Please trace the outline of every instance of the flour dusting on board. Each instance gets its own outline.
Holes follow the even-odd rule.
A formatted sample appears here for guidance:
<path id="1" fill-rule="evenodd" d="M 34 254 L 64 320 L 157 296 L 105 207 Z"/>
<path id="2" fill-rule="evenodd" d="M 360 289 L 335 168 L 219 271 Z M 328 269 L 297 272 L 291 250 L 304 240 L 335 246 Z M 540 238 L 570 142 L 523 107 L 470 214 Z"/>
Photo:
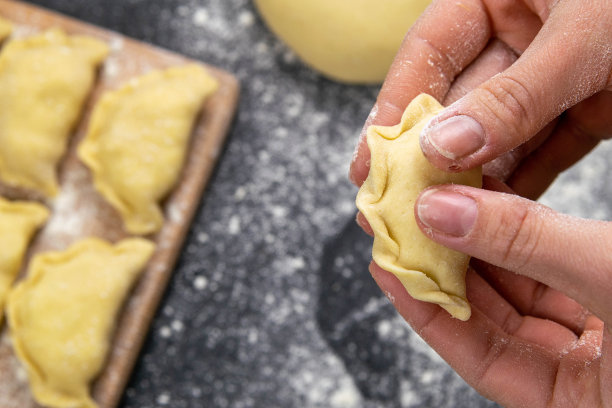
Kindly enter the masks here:
<path id="1" fill-rule="evenodd" d="M 98 212 L 97 208 L 88 204 L 83 185 L 87 177 L 86 169 L 82 169 L 69 175 L 67 179 L 61 186 L 60 191 L 53 201 L 51 208 L 51 216 L 40 234 L 42 240 L 48 240 L 53 243 L 56 249 L 62 249 L 69 245 L 79 238 L 85 236 L 84 232 L 98 216 Z"/>

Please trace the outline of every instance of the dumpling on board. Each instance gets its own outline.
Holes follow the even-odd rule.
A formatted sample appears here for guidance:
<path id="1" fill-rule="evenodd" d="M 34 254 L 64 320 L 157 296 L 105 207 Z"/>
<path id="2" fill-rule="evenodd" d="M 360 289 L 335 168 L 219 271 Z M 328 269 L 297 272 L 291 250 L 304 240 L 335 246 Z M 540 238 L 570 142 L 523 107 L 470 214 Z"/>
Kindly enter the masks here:
<path id="1" fill-rule="evenodd" d="M 217 81 L 198 65 L 192 64 L 152 72 L 129 82 L 117 90 L 106 93 L 99 101 L 94 109 L 87 134 L 78 150 L 79 158 L 92 170 L 95 187 L 102 195 L 121 215 L 127 231 L 134 234 L 147 234 L 155 232 L 162 226 L 164 218 L 159 203 L 170 191 L 175 184 L 183 166 L 193 125 L 205 99 L 217 89 Z"/>
<path id="2" fill-rule="evenodd" d="M 38 229 L 47 219 L 49 215 L 47 208 L 40 204 L 32 202 L 14 201 L 9 201 L 1 197 L 0 199 L 0 310 L 3 310 L 6 297 L 20 269 L 29 243 L 33 235 Z M 4 314 L 0 312 L 0 326 L 2 323 Z"/>
<path id="3" fill-rule="evenodd" d="M 447 248 L 427 238 L 418 228 L 413 211 L 415 201 L 420 192 L 432 185 L 453 183 L 480 187 L 482 182 L 481 168 L 459 173 L 447 173 L 436 168 L 423 156 L 419 143 L 419 134 L 430 119 L 444 108 L 430 95 L 421 94 L 410 103 L 403 114 L 400 123 L 394 126 L 370 126 L 367 131 L 367 141 L 371 154 L 370 173 L 358 193 L 356 202 L 359 209 L 366 218 L 374 231 L 373 259 L 382 268 L 396 275 L 413 298 L 437 304 L 447 310 L 453 317 L 463 320 L 469 319 L 471 311 L 466 295 L 465 276 L 469 260 L 469 256 Z"/>
<path id="4" fill-rule="evenodd" d="M 114 245 L 96 238 L 89 238 L 78 242 L 65 251 L 41 253 L 34 256 L 31 262 L 27 278 L 20 282 L 9 295 L 8 306 L 8 317 L 13 345 L 19 359 L 25 366 L 33 395 L 37 402 L 44 406 L 61 408 L 78 407 L 89 408 L 97 406 L 90 396 L 90 384 L 102 368 L 106 358 L 118 313 L 128 293 L 154 251 L 154 243 L 140 238 L 125 239 Z"/>
<path id="5" fill-rule="evenodd" d="M 0 41 L 1 41 L 8 37 L 12 31 L 12 24 L 8 21 L 7 20 L 0 17 Z"/>
<path id="6" fill-rule="evenodd" d="M 107 45 L 99 40 L 82 36 L 69 36 L 59 29 L 52 29 L 41 34 L 7 42 L 0 54 L 0 180 L 8 184 L 38 191 L 47 196 L 54 196 L 58 191 L 56 169 L 59 160 L 64 153 L 72 130 L 80 116 L 82 108 L 95 80 L 97 66 L 103 61 L 109 51 Z"/>

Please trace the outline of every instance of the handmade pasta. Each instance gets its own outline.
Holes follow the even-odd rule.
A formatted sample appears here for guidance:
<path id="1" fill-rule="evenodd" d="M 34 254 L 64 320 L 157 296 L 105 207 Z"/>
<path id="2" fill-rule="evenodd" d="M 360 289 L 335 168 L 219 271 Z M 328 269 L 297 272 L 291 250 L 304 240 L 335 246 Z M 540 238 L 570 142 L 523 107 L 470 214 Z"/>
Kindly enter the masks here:
<path id="1" fill-rule="evenodd" d="M 154 249 L 154 243 L 138 238 L 125 239 L 114 246 L 94 237 L 78 242 L 65 251 L 41 253 L 33 257 L 27 278 L 18 284 L 9 296 L 8 316 L 13 344 L 18 357 L 25 366 L 33 395 L 40 404 L 51 407 L 97 407 L 89 393 L 89 386 L 102 367 L 106 357 L 119 309 L 133 284 L 147 263 Z"/>
<path id="2" fill-rule="evenodd" d="M 432 185 L 452 183 L 480 187 L 482 178 L 480 168 L 461 173 L 447 173 L 436 168 L 428 162 L 422 153 L 419 144 L 419 133 L 430 119 L 443 108 L 433 97 L 423 94 L 413 100 L 406 109 L 399 124 L 394 126 L 371 126 L 367 131 L 367 140 L 371 155 L 371 165 L 369 174 L 357 196 L 357 205 L 374 230 L 373 259 L 382 268 L 396 275 L 413 298 L 438 304 L 459 320 L 467 320 L 471 312 L 466 296 L 465 276 L 469 260 L 468 256 L 442 246 L 427 238 L 417 226 L 413 210 L 415 200 L 421 191 Z"/>
<path id="3" fill-rule="evenodd" d="M 94 82 L 97 67 L 109 52 L 105 43 L 92 38 L 81 36 L 69 36 L 59 29 L 53 29 L 41 34 L 9 42 L 0 53 L 0 180 L 8 184 L 38 191 L 47 196 L 54 196 L 58 191 L 56 169 L 59 160 L 65 151 L 70 134 L 81 113 L 82 106 Z"/>
<path id="4" fill-rule="evenodd" d="M 153 72 L 131 81 L 119 89 L 105 94 L 94 109 L 87 135 L 78 150 L 79 157 L 92 170 L 95 187 L 121 215 L 127 231 L 134 234 L 147 234 L 155 232 L 162 226 L 164 218 L 159 203 L 169 192 L 177 180 L 183 165 L 193 124 L 206 97 L 216 90 L 217 82 L 196 64 L 170 68 L 166 70 Z"/>

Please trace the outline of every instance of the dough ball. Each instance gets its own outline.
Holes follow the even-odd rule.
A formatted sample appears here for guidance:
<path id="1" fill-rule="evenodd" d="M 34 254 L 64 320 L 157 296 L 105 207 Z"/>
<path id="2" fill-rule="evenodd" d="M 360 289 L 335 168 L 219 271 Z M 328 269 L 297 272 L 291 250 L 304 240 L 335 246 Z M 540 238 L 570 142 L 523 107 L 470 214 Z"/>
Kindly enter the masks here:
<path id="1" fill-rule="evenodd" d="M 429 0 L 254 0 L 263 18 L 270 28 L 309 65 L 332 79 L 350 83 L 378 83 L 383 80 L 400 45 L 407 31 L 431 1 Z"/>

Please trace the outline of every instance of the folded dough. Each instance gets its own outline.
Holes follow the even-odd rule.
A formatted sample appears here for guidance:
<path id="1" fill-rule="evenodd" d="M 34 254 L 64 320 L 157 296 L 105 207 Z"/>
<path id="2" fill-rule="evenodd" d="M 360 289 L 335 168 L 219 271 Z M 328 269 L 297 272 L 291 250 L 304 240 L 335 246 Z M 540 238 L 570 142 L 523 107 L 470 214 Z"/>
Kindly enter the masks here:
<path id="1" fill-rule="evenodd" d="M 429 186 L 452 183 L 480 187 L 482 179 L 481 168 L 461 173 L 447 173 L 432 166 L 420 151 L 419 133 L 429 120 L 444 108 L 432 96 L 421 94 L 411 102 L 405 111 L 399 124 L 394 126 L 371 126 L 367 131 L 367 140 L 371 155 L 371 165 L 369 174 L 357 196 L 357 206 L 374 230 L 373 259 L 382 268 L 396 275 L 413 298 L 438 304 L 449 312 L 453 317 L 463 320 L 469 319 L 471 312 L 466 296 L 465 275 L 469 260 L 469 256 L 447 248 L 427 238 L 417 226 L 413 210 L 415 201 L 420 192 Z"/>
<path id="2" fill-rule="evenodd" d="M 17 285 L 9 295 L 8 316 L 13 344 L 18 357 L 25 366 L 32 392 L 37 402 L 45 406 L 66 408 L 81 407 L 88 408 L 97 406 L 89 395 L 89 385 L 99 372 L 104 364 L 118 312 L 128 292 L 148 261 L 154 249 L 153 242 L 139 238 L 125 239 L 114 246 L 97 238 L 89 238 L 78 242 L 63 252 L 49 252 L 36 255 L 31 262 L 28 277 Z"/>
<path id="3" fill-rule="evenodd" d="M 36 203 L 24 202 L 11 202 L 0 197 L 0 248 L 2 248 L 0 252 L 0 310 L 3 310 L 6 297 L 13 282 L 21 267 L 22 263 L 28 244 L 35 232 L 48 218 L 49 212 L 44 206 Z M 2 323 L 4 314 L 0 311 L 0 326 Z"/>
<path id="4" fill-rule="evenodd" d="M 12 24 L 6 20 L 1 17 L 0 18 L 0 41 L 4 40 L 5 38 L 9 36 L 12 31 Z"/>
<path id="5" fill-rule="evenodd" d="M 79 117 L 84 102 L 94 82 L 96 68 L 108 54 L 108 48 L 103 42 L 83 36 L 68 36 L 59 29 L 53 29 L 42 34 L 9 42 L 0 53 L 0 179 L 9 184 L 36 190 L 52 197 L 57 192 L 56 167 L 65 150 L 70 133 Z"/>
<path id="6" fill-rule="evenodd" d="M 173 187 L 182 168 L 192 127 L 206 97 L 216 90 L 217 82 L 200 66 L 193 64 L 153 72 L 131 81 L 119 89 L 105 94 L 94 109 L 87 135 L 78 150 L 79 157 L 92 170 L 95 187 L 122 216 L 127 231 L 134 234 L 149 234 L 157 231 L 163 225 L 163 217 L 159 203 Z"/>

